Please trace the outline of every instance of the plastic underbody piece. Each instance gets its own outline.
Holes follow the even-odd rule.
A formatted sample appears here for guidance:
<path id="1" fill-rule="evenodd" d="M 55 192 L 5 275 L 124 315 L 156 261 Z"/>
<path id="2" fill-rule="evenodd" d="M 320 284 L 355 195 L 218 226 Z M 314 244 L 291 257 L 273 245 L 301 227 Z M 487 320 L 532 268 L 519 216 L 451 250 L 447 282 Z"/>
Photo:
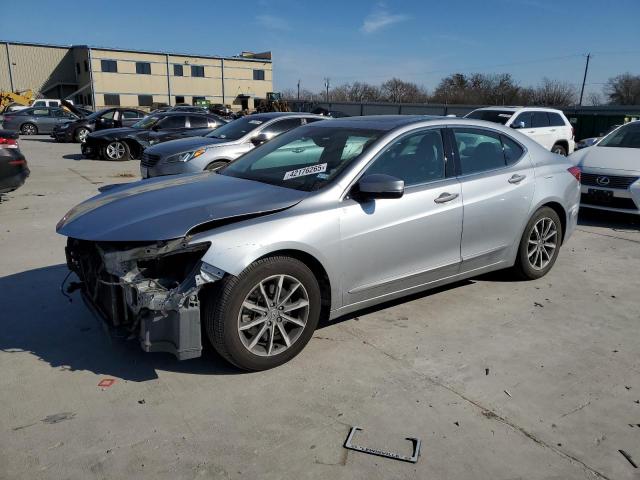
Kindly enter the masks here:
<path id="1" fill-rule="evenodd" d="M 406 440 L 411 441 L 413 446 L 413 454 L 409 457 L 391 452 L 387 452 L 371 448 L 355 445 L 352 443 L 354 435 L 358 431 L 362 431 L 361 427 L 353 426 L 350 431 L 344 445 L 345 448 L 352 450 L 379 456 L 412 463 L 416 463 L 420 454 L 421 444 L 421 440 L 413 437 L 407 437 Z"/>

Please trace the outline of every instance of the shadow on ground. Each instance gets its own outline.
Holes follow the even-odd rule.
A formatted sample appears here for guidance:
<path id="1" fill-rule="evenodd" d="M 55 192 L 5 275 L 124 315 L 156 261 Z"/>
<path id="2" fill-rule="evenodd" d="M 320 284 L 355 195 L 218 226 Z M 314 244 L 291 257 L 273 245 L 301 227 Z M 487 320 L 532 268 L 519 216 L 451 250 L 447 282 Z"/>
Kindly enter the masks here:
<path id="1" fill-rule="evenodd" d="M 62 156 L 62 158 L 70 160 L 79 161 L 86 160 L 90 160 L 92 159 L 85 158 L 82 154 L 78 153 L 79 154 L 66 154 Z"/>
<path id="2" fill-rule="evenodd" d="M 578 225 L 585 226 L 609 228 L 615 231 L 621 231 L 640 230 L 640 216 L 629 214 L 614 212 L 593 210 L 591 209 L 581 209 L 579 214 Z"/>
<path id="3" fill-rule="evenodd" d="M 8 352 L 29 352 L 55 368 L 65 370 L 84 370 L 103 375 L 139 382 L 157 378 L 157 370 L 184 372 L 205 375 L 222 375 L 243 373 L 227 363 L 213 352 L 207 350 L 201 358 L 179 362 L 171 354 L 156 353 L 150 354 L 142 351 L 137 341 L 123 338 L 115 338 L 105 331 L 100 321 L 93 317 L 82 301 L 78 293 L 72 295 L 72 303 L 61 294 L 60 285 L 68 271 L 64 264 L 30 270 L 0 278 L 0 311 L 2 315 L 0 342 L 0 351 L 4 355 Z"/>

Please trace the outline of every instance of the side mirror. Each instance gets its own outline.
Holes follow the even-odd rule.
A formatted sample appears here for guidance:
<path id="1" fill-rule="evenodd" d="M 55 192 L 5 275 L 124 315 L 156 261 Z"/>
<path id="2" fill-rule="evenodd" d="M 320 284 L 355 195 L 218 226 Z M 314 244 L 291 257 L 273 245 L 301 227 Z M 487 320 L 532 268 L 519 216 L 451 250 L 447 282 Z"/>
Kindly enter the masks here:
<path id="1" fill-rule="evenodd" d="M 251 138 L 251 143 L 256 147 L 265 143 L 269 140 L 269 139 L 266 134 L 262 133 L 261 133 Z"/>
<path id="2" fill-rule="evenodd" d="M 366 199 L 379 198 L 399 198 L 403 196 L 404 192 L 404 181 L 398 178 L 384 174 L 373 174 L 362 177 L 357 185 L 357 195 L 362 198 Z"/>
<path id="3" fill-rule="evenodd" d="M 523 121 L 518 121 L 520 122 L 516 122 L 511 125 L 511 128 L 518 129 L 526 128 L 525 127 L 525 122 Z"/>
<path id="4" fill-rule="evenodd" d="M 151 130 L 156 131 L 160 130 L 161 127 L 156 123 L 157 124 L 152 125 Z"/>

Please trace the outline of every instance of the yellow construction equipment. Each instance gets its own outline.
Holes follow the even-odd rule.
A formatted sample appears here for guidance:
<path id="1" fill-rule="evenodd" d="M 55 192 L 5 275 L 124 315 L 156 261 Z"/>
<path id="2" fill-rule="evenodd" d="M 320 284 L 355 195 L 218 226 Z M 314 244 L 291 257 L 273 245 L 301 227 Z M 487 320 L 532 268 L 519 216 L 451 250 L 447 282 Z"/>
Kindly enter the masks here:
<path id="1" fill-rule="evenodd" d="M 28 106 L 33 102 L 35 96 L 33 91 L 30 89 L 27 90 L 14 92 L 8 91 L 0 91 L 0 111 L 3 112 L 9 105 L 16 104 Z"/>
<path id="2" fill-rule="evenodd" d="M 284 100 L 282 100 L 281 93 L 277 92 L 267 92 L 267 96 L 266 100 L 261 100 L 260 103 L 256 106 L 256 110 L 258 113 L 273 112 L 287 112 L 291 111 L 288 103 Z"/>

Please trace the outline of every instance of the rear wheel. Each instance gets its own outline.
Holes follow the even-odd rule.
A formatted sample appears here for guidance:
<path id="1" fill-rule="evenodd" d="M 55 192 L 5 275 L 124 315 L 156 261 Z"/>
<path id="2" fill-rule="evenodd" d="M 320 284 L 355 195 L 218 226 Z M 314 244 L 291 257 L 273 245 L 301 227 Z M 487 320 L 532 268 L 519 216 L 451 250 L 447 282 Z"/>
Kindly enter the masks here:
<path id="1" fill-rule="evenodd" d="M 523 279 L 537 279 L 543 277 L 553 267 L 559 252 L 562 236 L 562 225 L 557 213 L 549 207 L 543 207 L 536 212 L 527 225 L 520 243 L 517 260 L 514 267 L 517 274 Z"/>
<path id="2" fill-rule="evenodd" d="M 561 144 L 557 144 L 552 147 L 552 153 L 555 153 L 563 156 L 567 156 L 567 152 L 566 148 L 562 145 Z"/>
<path id="3" fill-rule="evenodd" d="M 304 263 L 289 257 L 270 257 L 255 262 L 239 275 L 226 277 L 220 281 L 217 290 L 204 299 L 204 313 L 203 317 L 208 338 L 218 353 L 239 368 L 256 371 L 275 367 L 288 361 L 298 354 L 311 338 L 319 320 L 321 299 L 319 284 L 311 271 Z"/>
<path id="4" fill-rule="evenodd" d="M 106 145 L 103 149 L 103 158 L 108 160 L 115 161 L 127 160 L 130 158 L 130 154 L 129 149 L 126 143 L 119 141 L 112 141 Z"/>
<path id="5" fill-rule="evenodd" d="M 80 143 L 84 143 L 86 140 L 87 135 L 91 132 L 86 128 L 82 127 L 78 129 L 77 129 L 75 133 L 75 138 L 76 142 Z"/>
<path id="6" fill-rule="evenodd" d="M 37 126 L 31 123 L 26 123 L 21 126 L 20 130 L 23 135 L 35 135 L 39 132 Z"/>
<path id="7" fill-rule="evenodd" d="M 227 165 L 229 162 L 225 160 L 217 160 L 212 162 L 205 167 L 205 171 L 215 171 Z"/>

